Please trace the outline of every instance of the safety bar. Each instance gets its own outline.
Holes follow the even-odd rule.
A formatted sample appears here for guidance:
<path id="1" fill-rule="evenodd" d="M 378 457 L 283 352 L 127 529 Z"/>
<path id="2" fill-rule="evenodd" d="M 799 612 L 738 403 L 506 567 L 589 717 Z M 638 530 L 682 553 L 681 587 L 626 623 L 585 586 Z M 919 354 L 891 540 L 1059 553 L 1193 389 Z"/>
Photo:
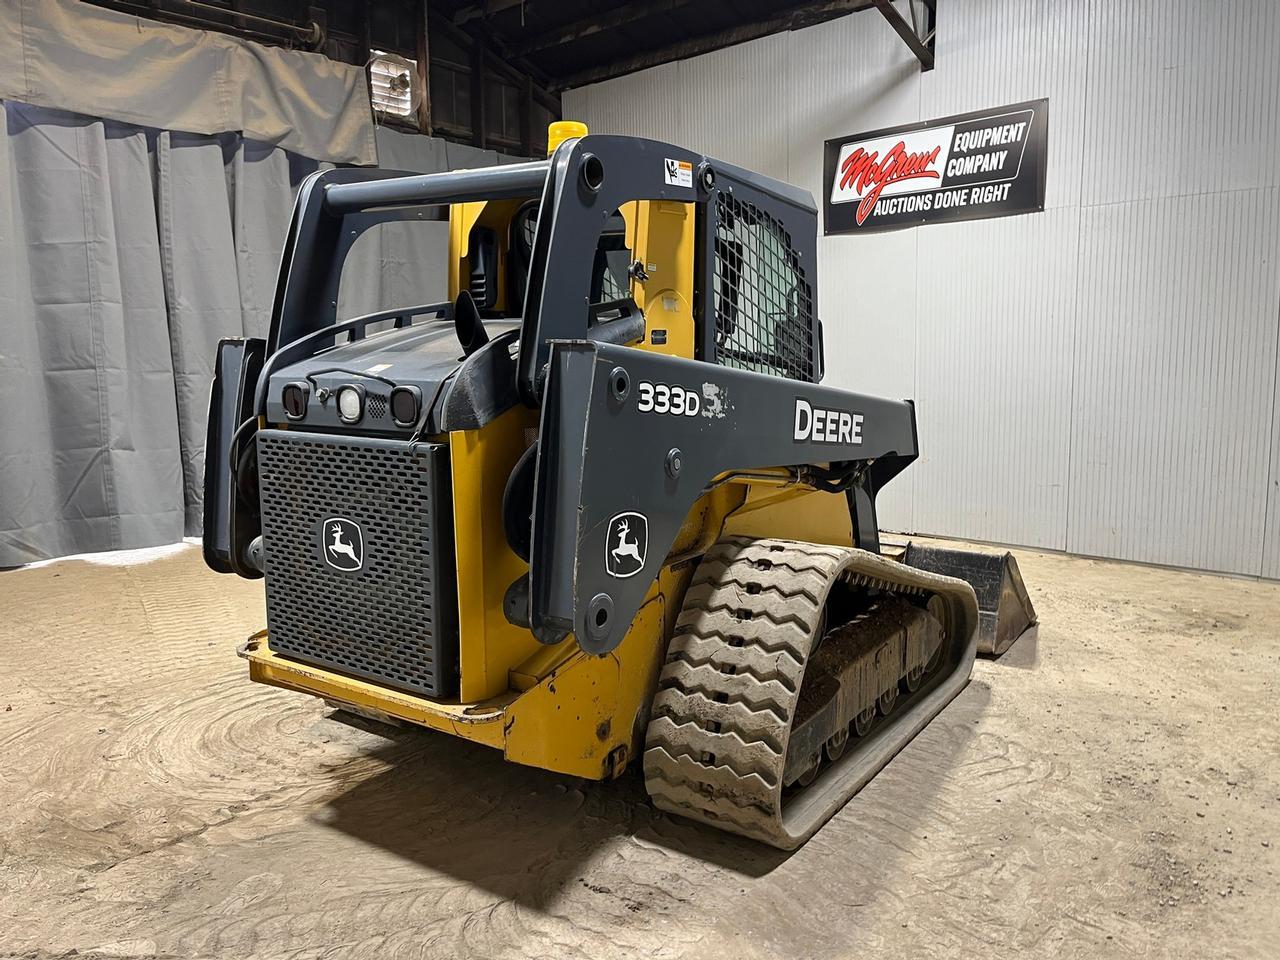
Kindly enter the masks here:
<path id="1" fill-rule="evenodd" d="M 540 195 L 549 170 L 549 161 L 539 161 L 421 175 L 380 179 L 349 183 L 331 183 L 324 188 L 324 206 L 329 213 L 337 215 L 382 207 L 427 203 L 445 204 L 484 200 L 513 199 Z"/>

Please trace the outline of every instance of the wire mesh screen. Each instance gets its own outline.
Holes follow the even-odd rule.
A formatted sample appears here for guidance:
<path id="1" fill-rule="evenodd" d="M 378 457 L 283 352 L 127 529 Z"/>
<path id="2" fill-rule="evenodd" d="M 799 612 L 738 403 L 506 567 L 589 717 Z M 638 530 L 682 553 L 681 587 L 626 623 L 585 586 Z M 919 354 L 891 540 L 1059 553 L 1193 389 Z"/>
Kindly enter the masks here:
<path id="1" fill-rule="evenodd" d="M 715 302 L 717 359 L 723 365 L 813 382 L 817 379 L 811 288 L 800 265 L 790 236 L 777 219 L 752 204 L 720 192 L 716 204 L 715 268 L 713 294 Z"/>

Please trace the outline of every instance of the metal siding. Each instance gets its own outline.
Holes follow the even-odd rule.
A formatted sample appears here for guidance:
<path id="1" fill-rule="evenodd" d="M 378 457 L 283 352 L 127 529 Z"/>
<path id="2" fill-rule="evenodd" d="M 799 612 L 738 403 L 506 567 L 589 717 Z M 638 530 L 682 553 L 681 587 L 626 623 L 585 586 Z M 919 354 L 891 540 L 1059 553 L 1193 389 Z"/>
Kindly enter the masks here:
<path id="1" fill-rule="evenodd" d="M 1277 272 L 1280 104 L 1280 4 L 1263 0 L 1100 3 L 1093 0 L 968 0 L 940 5 L 936 70 L 924 74 L 881 17 L 870 11 L 566 94 L 566 110 L 599 128 L 672 139 L 774 174 L 783 155 L 787 179 L 820 194 L 822 140 L 863 130 L 1048 96 L 1050 121 L 1046 213 L 819 241 L 819 312 L 825 327 L 829 384 L 917 400 L 922 458 L 881 497 L 884 526 L 1065 549 L 1090 554 L 1280 578 L 1280 392 L 1277 359 L 1280 294 Z"/>
<path id="2" fill-rule="evenodd" d="M 594 132 L 643 136 L 680 143 L 675 137 L 685 137 L 685 127 L 693 122 L 693 116 L 679 95 L 678 72 L 679 62 L 662 65 L 603 83 L 566 91 L 562 94 L 562 112 L 564 117 L 585 122 Z"/>
<path id="3" fill-rule="evenodd" d="M 1266 518 L 1265 522 L 1261 576 L 1280 580 L 1280 367 L 1278 367 L 1272 405 L 1270 448 L 1271 458 L 1268 472 Z"/>
<path id="4" fill-rule="evenodd" d="M 1084 123 L 1087 0 L 1041 0 L 1013 3 L 1002 0 L 973 0 L 939 6 L 936 70 L 918 75 L 922 94 L 921 120 L 1048 96 L 1049 100 L 1046 213 L 918 228 L 921 270 L 916 395 L 922 457 L 918 464 L 914 530 L 1063 549 L 1066 537 L 1072 341 L 1076 329 L 1081 135 Z"/>
<path id="5" fill-rule="evenodd" d="M 1276 188 L 1208 195 L 1175 197 L 1083 208 L 1080 308 L 1077 343 L 1067 550 L 1072 552 L 1257 575 L 1261 567 L 1280 290 L 1277 274 L 1277 192 Z"/>
<path id="6" fill-rule="evenodd" d="M 1088 25 L 1089 67 L 1083 166 L 1085 205 L 1280 185 L 1276 156 L 1280 138 L 1279 70 L 1275 53 L 1280 44 L 1280 5 L 1271 0 L 1148 0 L 1144 2 L 1094 3 Z"/>
<path id="7" fill-rule="evenodd" d="M 721 50 L 678 64 L 677 78 L 681 105 L 699 104 L 697 119 L 686 116 L 688 144 L 700 150 L 771 176 L 786 179 L 788 170 L 787 155 L 790 139 L 785 119 L 790 101 L 790 80 L 787 68 L 787 35 L 780 34 Z"/>
<path id="8" fill-rule="evenodd" d="M 1065 546 L 1072 349 L 1076 315 L 1078 208 L 1064 207 L 1032 215 L 941 225 L 918 231 L 922 269 L 919 297 L 916 403 L 922 456 L 918 465 L 915 530 L 1009 543 L 1029 543 L 1061 549 Z"/>

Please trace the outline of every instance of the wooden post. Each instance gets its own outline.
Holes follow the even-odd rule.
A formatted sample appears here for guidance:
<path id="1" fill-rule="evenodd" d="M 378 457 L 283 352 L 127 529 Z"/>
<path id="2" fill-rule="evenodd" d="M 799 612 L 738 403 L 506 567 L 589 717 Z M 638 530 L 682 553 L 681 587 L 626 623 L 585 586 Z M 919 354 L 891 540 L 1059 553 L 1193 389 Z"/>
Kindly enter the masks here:
<path id="1" fill-rule="evenodd" d="M 532 115 L 534 104 L 533 83 L 531 78 L 526 75 L 522 93 L 520 120 L 521 145 L 523 154 L 527 157 L 534 157 L 534 152 L 533 140 L 534 136 L 534 124 Z"/>
<path id="2" fill-rule="evenodd" d="M 421 94 L 417 112 L 417 120 L 420 133 L 428 136 L 432 135 L 429 42 L 428 0 L 419 0 L 420 20 L 420 27 L 417 38 L 417 71 Z"/>
<path id="3" fill-rule="evenodd" d="M 485 50 L 481 41 L 475 40 L 471 49 L 471 120 L 473 145 L 483 149 L 487 145 L 485 90 L 484 76 L 485 68 Z"/>

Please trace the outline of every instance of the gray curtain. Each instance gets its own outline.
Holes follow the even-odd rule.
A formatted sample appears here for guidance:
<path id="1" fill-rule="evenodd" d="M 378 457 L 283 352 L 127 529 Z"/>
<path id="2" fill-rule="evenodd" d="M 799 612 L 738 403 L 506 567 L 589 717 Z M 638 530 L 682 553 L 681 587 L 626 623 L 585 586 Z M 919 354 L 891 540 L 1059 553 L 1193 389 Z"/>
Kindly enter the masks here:
<path id="1" fill-rule="evenodd" d="M 200 532 L 205 415 L 215 346 L 220 337 L 265 335 L 280 254 L 296 187 L 319 163 L 233 134 L 205 135 L 159 131 L 11 102 L 0 102 L 0 568 L 61 555 L 169 543 Z M 346 315 L 443 298 L 445 234 L 440 224 L 395 224 L 363 237 L 344 270 L 343 309 Z M 423 172 L 496 163 L 497 155 L 380 129 L 377 140 L 386 166 Z"/>
<path id="2" fill-rule="evenodd" d="M 0 0 L 0 99 L 105 118 L 144 127 L 212 135 L 232 132 L 306 156 L 338 163 L 375 165 L 377 148 L 364 67 L 332 61 L 323 55 L 262 45 L 222 33 L 169 24 L 75 0 Z"/>
<path id="3" fill-rule="evenodd" d="M 261 335 L 265 330 L 278 257 L 296 184 L 317 164 L 234 135 L 205 136 L 151 130 L 7 101 L 0 108 L 0 367 L 0 422 L 0 567 L 65 554 L 172 542 L 199 531 L 203 433 L 213 351 L 220 337 Z"/>

